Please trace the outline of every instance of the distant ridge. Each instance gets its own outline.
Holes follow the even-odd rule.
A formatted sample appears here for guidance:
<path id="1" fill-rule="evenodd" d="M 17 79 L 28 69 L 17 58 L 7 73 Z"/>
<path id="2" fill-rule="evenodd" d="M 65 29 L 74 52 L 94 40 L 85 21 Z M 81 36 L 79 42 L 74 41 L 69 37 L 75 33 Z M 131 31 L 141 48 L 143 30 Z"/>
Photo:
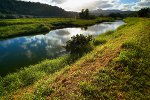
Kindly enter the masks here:
<path id="1" fill-rule="evenodd" d="M 98 10 L 94 10 L 90 11 L 91 14 L 97 16 L 102 15 L 106 16 L 112 13 L 116 13 L 125 14 L 129 14 L 134 12 L 132 11 L 128 11 L 114 10 L 108 10 L 96 9 Z"/>

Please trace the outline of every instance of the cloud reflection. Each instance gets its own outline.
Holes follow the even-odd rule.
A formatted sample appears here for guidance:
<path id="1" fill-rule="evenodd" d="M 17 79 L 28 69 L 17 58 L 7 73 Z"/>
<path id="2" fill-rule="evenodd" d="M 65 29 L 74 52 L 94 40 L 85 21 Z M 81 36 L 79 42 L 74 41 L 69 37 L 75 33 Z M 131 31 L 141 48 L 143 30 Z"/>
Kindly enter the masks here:
<path id="1" fill-rule="evenodd" d="M 84 30 L 80 28 L 67 28 L 50 31 L 48 34 L 44 35 L 29 36 L 19 37 L 11 39 L 0 41 L 0 61 L 1 67 L 5 67 L 5 66 L 9 67 L 16 66 L 27 66 L 24 64 L 32 64 L 42 60 L 46 58 L 53 58 L 61 55 L 65 53 L 66 52 L 64 48 L 61 46 L 64 46 L 67 41 L 73 36 L 78 34 L 91 35 L 96 36 L 109 30 L 114 30 L 121 25 L 125 23 L 119 21 L 118 22 L 104 23 L 103 23 L 89 27 L 88 26 L 87 30 Z"/>

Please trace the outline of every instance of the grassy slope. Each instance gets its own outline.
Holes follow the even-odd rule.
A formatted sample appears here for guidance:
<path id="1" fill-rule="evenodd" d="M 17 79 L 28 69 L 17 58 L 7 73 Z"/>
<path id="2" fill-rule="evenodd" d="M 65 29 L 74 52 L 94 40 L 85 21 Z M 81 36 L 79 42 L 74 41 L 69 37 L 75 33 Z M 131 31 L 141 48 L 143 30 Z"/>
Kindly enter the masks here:
<path id="1" fill-rule="evenodd" d="M 20 100 L 21 99 L 46 99 L 44 98 L 51 99 L 91 99 L 134 99 L 132 100 L 139 99 L 150 99 L 150 66 L 150 53 L 149 55 L 150 49 L 150 19 L 136 18 L 129 18 L 125 20 L 128 23 L 114 32 L 109 32 L 105 34 L 101 35 L 96 38 L 97 45 L 93 51 L 84 56 L 73 64 L 69 66 L 64 65 L 63 67 L 59 67 L 64 60 L 60 60 L 60 64 L 58 65 L 59 70 L 53 72 L 49 74 L 44 71 L 42 78 L 38 78 L 31 84 L 26 84 L 26 86 L 18 87 L 18 89 L 11 87 L 11 86 L 16 86 L 18 85 L 17 81 L 21 82 L 21 80 L 15 77 L 15 74 L 6 76 L 13 80 L 13 78 L 17 80 L 13 81 L 6 82 L 3 78 L 1 83 L 6 83 L 5 87 L 6 86 L 9 90 L 11 88 L 12 92 L 7 94 L 8 90 L 0 93 L 6 93 L 7 96 L 3 96 L 3 99 L 11 98 Z M 52 67 L 50 67 L 51 63 L 48 61 L 44 65 L 43 63 L 32 67 L 37 68 L 43 68 L 43 66 L 48 66 L 43 69 L 49 68 L 54 68 L 57 64 Z M 36 72 L 30 71 L 30 73 L 34 73 L 31 78 L 32 80 L 41 74 L 41 69 L 39 69 L 39 75 Z M 29 73 L 25 73 L 25 79 L 28 78 Z M 5 90 L 6 88 L 2 88 L 1 84 L 1 91 Z M 105 40 L 106 44 L 99 44 L 104 42 Z M 39 65 L 41 67 L 35 67 Z M 52 69 L 48 69 L 49 72 Z M 35 73 L 37 76 L 34 76 Z M 7 87 L 9 83 L 9 87 Z"/>
<path id="2" fill-rule="evenodd" d="M 33 18 L 29 19 L 16 19 L 4 20 L 0 20 L 0 39 L 11 37 L 22 35 L 29 35 L 36 34 L 45 33 L 53 29 L 67 27 L 79 27 L 91 25 L 105 21 L 112 21 L 112 19 L 110 18 L 98 18 L 94 20 L 85 20 L 69 18 Z"/>

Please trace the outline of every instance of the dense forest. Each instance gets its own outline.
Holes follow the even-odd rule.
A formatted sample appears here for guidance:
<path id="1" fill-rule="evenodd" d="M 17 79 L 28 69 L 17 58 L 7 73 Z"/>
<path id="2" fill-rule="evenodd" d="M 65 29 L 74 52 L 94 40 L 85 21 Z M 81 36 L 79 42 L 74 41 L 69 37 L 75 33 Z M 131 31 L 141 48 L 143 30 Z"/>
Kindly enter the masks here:
<path id="1" fill-rule="evenodd" d="M 28 2 L 13 0 L 1 0 L 0 3 L 0 16 L 1 18 L 5 17 L 3 18 L 8 17 L 8 18 L 11 17 L 9 18 L 13 17 L 11 18 L 15 17 L 13 18 L 17 17 L 15 18 L 20 17 L 28 17 L 26 16 L 31 17 L 35 16 L 38 17 L 72 17 L 76 15 L 77 13 L 72 12 L 68 12 L 63 9 L 58 7 L 45 4 L 43 4 L 36 2 L 38 3 L 32 2 Z"/>

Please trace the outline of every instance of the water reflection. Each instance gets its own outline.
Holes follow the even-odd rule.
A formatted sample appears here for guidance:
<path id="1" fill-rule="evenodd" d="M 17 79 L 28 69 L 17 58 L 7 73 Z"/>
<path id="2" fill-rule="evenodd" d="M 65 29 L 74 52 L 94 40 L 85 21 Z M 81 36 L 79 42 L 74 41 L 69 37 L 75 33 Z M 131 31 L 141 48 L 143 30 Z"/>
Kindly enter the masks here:
<path id="1" fill-rule="evenodd" d="M 103 23 L 96 25 L 88 27 L 80 28 L 67 28 L 50 31 L 49 33 L 45 35 L 27 36 L 19 37 L 11 39 L 4 40 L 0 41 L 0 75 L 6 74 L 6 73 L 14 71 L 19 68 L 22 67 L 27 66 L 31 64 L 34 64 L 44 59 L 48 58 L 48 59 L 57 57 L 66 53 L 65 49 L 61 46 L 64 46 L 66 42 L 67 41 L 74 35 L 78 34 L 91 35 L 96 36 L 109 30 L 114 30 L 121 25 L 122 25 L 125 23 L 121 21 L 117 21 L 115 22 Z"/>

